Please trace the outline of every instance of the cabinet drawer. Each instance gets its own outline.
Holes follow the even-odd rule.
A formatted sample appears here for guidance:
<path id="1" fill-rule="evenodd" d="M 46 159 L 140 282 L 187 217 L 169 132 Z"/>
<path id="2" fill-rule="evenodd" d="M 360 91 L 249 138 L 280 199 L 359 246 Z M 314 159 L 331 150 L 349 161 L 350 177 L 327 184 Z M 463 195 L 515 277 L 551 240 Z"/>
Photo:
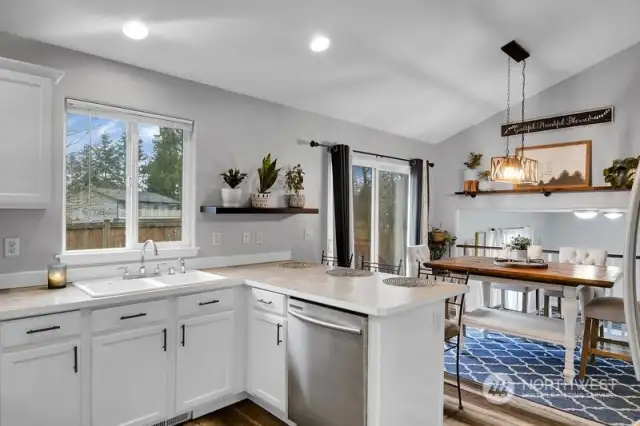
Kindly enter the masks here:
<path id="1" fill-rule="evenodd" d="M 116 329 L 131 328 L 136 327 L 150 323 L 166 320 L 168 317 L 168 304 L 167 300 L 161 300 L 159 301 L 148 302 L 126 305 L 110 308 L 96 310 L 91 313 L 92 324 L 91 328 L 93 333 Z"/>
<path id="2" fill-rule="evenodd" d="M 177 298 L 177 307 L 179 316 L 188 316 L 198 314 L 206 314 L 230 310 L 234 308 L 234 289 L 226 289 L 209 292 L 190 295 Z"/>
<path id="3" fill-rule="evenodd" d="M 274 313 L 280 315 L 285 315 L 286 304 L 284 295 L 255 288 L 251 290 L 251 305 L 256 308 L 264 311 Z"/>
<path id="4" fill-rule="evenodd" d="M 1 346 L 5 348 L 9 347 L 49 341 L 71 336 L 79 335 L 81 331 L 81 317 L 79 311 L 66 313 L 47 315 L 4 322 L 0 326 Z"/>

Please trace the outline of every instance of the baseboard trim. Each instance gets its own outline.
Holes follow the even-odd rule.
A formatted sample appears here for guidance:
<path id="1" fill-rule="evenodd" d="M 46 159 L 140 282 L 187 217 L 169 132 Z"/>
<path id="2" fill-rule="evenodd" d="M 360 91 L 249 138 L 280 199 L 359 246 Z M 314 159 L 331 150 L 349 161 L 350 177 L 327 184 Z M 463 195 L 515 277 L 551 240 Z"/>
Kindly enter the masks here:
<path id="1" fill-rule="evenodd" d="M 247 392 L 240 392 L 240 393 L 230 396 L 222 400 L 218 400 L 213 402 L 202 405 L 192 410 L 192 419 L 196 419 L 203 416 L 239 402 L 249 398 Z"/>
<path id="2" fill-rule="evenodd" d="M 260 399 L 260 398 L 253 396 L 255 395 L 248 394 L 247 399 L 248 399 L 288 425 L 293 426 L 297 425 L 291 421 L 287 418 L 287 414 Z"/>

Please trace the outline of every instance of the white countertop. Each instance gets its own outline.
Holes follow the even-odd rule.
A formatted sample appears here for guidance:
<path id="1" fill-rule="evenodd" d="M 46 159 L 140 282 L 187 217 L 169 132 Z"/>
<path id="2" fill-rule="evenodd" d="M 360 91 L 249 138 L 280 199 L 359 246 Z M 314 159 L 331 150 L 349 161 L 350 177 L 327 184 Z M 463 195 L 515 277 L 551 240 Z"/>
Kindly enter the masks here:
<path id="1" fill-rule="evenodd" d="M 0 290 L 0 321 L 23 317 L 127 303 L 133 303 L 152 299 L 226 288 L 245 284 L 250 286 L 365 314 L 380 316 L 390 315 L 451 297 L 468 291 L 468 287 L 454 284 L 440 284 L 436 287 L 426 287 L 408 288 L 391 286 L 383 283 L 382 279 L 394 276 L 378 273 L 368 277 L 336 277 L 325 274 L 330 267 L 319 265 L 309 268 L 285 268 L 278 266 L 282 262 L 209 269 L 204 271 L 225 277 L 213 283 L 191 286 L 181 286 L 165 287 L 141 293 L 99 298 L 93 298 L 71 284 L 65 289 L 49 290 L 45 287 L 40 287 L 6 290 Z"/>

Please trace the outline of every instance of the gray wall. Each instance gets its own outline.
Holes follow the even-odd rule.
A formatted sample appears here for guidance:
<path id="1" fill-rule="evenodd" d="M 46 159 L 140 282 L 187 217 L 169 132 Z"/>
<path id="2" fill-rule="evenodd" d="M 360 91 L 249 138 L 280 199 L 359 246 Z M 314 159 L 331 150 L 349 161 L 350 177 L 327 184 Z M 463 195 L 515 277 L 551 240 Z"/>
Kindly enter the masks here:
<path id="1" fill-rule="evenodd" d="M 303 215 L 289 218 L 257 217 L 220 217 L 197 214 L 196 241 L 201 248 L 200 257 L 292 250 L 296 259 L 318 259 L 325 240 L 326 153 L 319 148 L 308 148 L 308 140 L 344 143 L 360 149 L 406 157 L 429 158 L 433 148 L 423 143 L 230 92 L 57 47 L 0 33 L 0 56 L 51 67 L 65 71 L 66 75 L 54 91 L 53 162 L 53 205 L 45 211 L 18 211 L 0 210 L 0 238 L 16 236 L 21 238 L 21 256 L 10 259 L 0 258 L 0 273 L 43 269 L 53 254 L 60 253 L 62 241 L 62 186 L 64 98 L 71 97 L 192 119 L 196 121 L 197 155 L 197 205 L 219 202 L 220 172 L 231 166 L 254 171 L 263 155 L 270 152 L 284 165 L 300 163 L 306 171 L 305 186 L 308 207 L 321 207 L 321 215 Z M 242 245 L 243 230 L 263 230 L 263 245 Z M 212 246 L 213 231 L 222 232 L 222 246 Z M 313 241 L 303 241 L 304 229 L 313 231 Z"/>
<path id="2" fill-rule="evenodd" d="M 527 135 L 525 140 L 526 146 L 592 139 L 592 185 L 604 185 L 602 170 L 610 165 L 612 160 L 640 154 L 640 43 L 626 50 L 558 84 L 527 100 L 527 118 L 540 117 L 611 105 L 616 107 L 614 123 L 543 132 Z M 452 137 L 436 146 L 437 167 L 434 168 L 432 200 L 437 200 L 433 205 L 432 222 L 451 228 L 455 227 L 456 211 L 460 209 L 473 210 L 519 210 L 523 211 L 583 208 L 627 208 L 628 193 L 605 194 L 599 193 L 567 194 L 554 194 L 547 198 L 537 194 L 532 195 L 488 196 L 473 199 L 452 195 L 462 188 L 462 165 L 470 151 L 484 153 L 483 168 L 489 168 L 491 156 L 504 155 L 504 141 L 499 135 L 499 127 L 505 120 L 503 112 Z M 511 146 L 517 145 L 516 138 L 511 138 Z M 535 51 L 530 61 L 536 61 Z M 519 81 L 516 67 L 515 81 Z M 519 106 L 515 105 L 514 110 L 518 112 Z"/>

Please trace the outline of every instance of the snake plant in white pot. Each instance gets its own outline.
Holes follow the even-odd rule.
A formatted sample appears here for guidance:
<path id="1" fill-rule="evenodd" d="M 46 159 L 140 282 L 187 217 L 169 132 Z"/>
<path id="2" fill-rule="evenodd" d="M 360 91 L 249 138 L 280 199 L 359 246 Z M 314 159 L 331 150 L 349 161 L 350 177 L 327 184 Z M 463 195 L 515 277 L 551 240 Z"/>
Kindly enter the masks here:
<path id="1" fill-rule="evenodd" d="M 271 160 L 271 154 L 269 153 L 266 157 L 262 158 L 262 166 L 258 169 L 259 189 L 257 193 L 252 193 L 251 198 L 251 203 L 253 207 L 260 208 L 266 208 L 270 207 L 271 194 L 270 190 L 273 186 L 278 178 L 279 173 L 281 169 L 277 168 L 277 159 Z"/>
<path id="2" fill-rule="evenodd" d="M 239 169 L 229 169 L 227 172 L 221 173 L 221 176 L 229 188 L 222 188 L 221 191 L 223 206 L 226 207 L 240 207 L 242 202 L 242 197 L 243 191 L 239 186 L 248 175 L 245 173 L 241 173 Z"/>

